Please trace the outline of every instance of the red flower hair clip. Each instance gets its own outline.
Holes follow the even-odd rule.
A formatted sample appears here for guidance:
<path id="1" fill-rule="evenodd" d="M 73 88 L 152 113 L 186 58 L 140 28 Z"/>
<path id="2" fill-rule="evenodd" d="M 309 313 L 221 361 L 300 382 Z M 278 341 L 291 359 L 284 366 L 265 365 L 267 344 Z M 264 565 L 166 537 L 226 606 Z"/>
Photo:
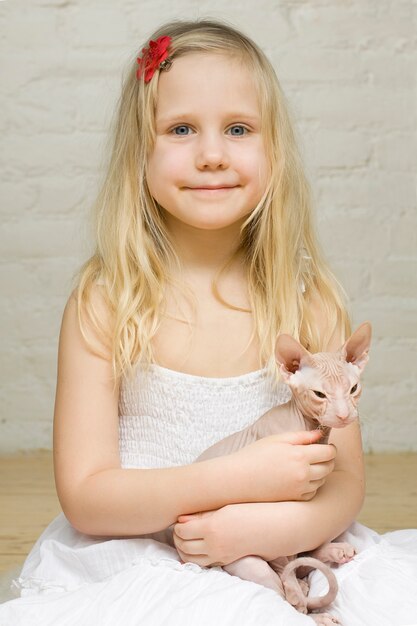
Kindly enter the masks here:
<path id="1" fill-rule="evenodd" d="M 137 62 L 139 66 L 136 75 L 139 80 L 144 74 L 144 80 L 146 83 L 150 81 L 154 73 L 158 69 L 167 70 L 171 67 L 172 61 L 168 58 L 168 54 L 167 50 L 171 42 L 171 37 L 167 36 L 161 36 L 156 41 L 150 40 L 149 46 L 142 49 L 142 57 L 137 57 Z"/>

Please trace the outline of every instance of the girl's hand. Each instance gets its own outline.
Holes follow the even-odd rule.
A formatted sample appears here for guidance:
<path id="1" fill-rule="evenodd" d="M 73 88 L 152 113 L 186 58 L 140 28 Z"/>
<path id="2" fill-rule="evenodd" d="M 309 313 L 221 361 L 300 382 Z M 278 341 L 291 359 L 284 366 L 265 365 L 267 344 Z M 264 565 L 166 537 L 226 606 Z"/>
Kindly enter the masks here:
<path id="1" fill-rule="evenodd" d="M 320 431 L 300 431 L 268 436 L 258 440 L 230 455 L 234 459 L 236 472 L 240 475 L 242 483 L 242 501 L 255 502 L 287 501 L 294 500 L 309 500 L 313 498 L 317 491 L 325 482 L 328 476 L 334 470 L 336 451 L 335 445 L 329 444 L 317 444 L 321 436 Z"/>
<path id="2" fill-rule="evenodd" d="M 183 562 L 191 562 L 203 567 L 226 565 L 244 556 L 239 547 L 243 544 L 239 540 L 237 534 L 244 526 L 241 519 L 237 521 L 232 506 L 226 506 L 219 509 L 187 515 L 178 516 L 178 523 L 174 525 L 173 539 L 177 550 Z"/>

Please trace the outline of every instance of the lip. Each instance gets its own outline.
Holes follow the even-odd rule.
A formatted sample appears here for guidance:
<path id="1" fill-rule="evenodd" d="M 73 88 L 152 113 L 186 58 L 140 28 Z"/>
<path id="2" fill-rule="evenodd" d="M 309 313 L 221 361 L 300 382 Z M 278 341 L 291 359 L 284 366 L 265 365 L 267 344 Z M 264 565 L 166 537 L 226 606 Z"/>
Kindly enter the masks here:
<path id="1" fill-rule="evenodd" d="M 231 190 L 237 188 L 237 186 L 232 186 L 222 185 L 224 186 L 218 185 L 220 186 L 213 186 L 191 187 L 187 187 L 186 189 L 188 190 L 200 192 L 222 192 Z"/>

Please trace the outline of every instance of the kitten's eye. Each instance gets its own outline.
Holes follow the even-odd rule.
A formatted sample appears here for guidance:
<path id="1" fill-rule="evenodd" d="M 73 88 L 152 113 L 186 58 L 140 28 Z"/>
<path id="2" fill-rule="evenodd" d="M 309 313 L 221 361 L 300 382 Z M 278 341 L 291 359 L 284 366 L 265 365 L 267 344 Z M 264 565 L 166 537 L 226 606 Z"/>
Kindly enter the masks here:
<path id="1" fill-rule="evenodd" d="M 351 388 L 350 393 L 352 394 L 356 392 L 358 385 L 359 384 L 356 384 Z"/>
<path id="2" fill-rule="evenodd" d="M 313 390 L 317 397 L 318 396 L 320 398 L 326 398 L 326 395 L 323 393 L 319 391 Z"/>

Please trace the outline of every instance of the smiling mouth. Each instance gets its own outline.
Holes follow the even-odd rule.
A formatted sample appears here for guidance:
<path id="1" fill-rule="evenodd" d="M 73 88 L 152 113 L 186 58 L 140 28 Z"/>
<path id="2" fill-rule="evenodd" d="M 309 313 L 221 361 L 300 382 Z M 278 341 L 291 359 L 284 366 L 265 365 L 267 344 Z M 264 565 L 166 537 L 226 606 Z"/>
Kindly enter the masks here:
<path id="1" fill-rule="evenodd" d="M 223 187 L 198 187 L 190 188 L 188 187 L 185 189 L 198 192 L 203 192 L 216 193 L 228 191 L 232 190 L 237 188 L 237 186 L 225 186 Z"/>

